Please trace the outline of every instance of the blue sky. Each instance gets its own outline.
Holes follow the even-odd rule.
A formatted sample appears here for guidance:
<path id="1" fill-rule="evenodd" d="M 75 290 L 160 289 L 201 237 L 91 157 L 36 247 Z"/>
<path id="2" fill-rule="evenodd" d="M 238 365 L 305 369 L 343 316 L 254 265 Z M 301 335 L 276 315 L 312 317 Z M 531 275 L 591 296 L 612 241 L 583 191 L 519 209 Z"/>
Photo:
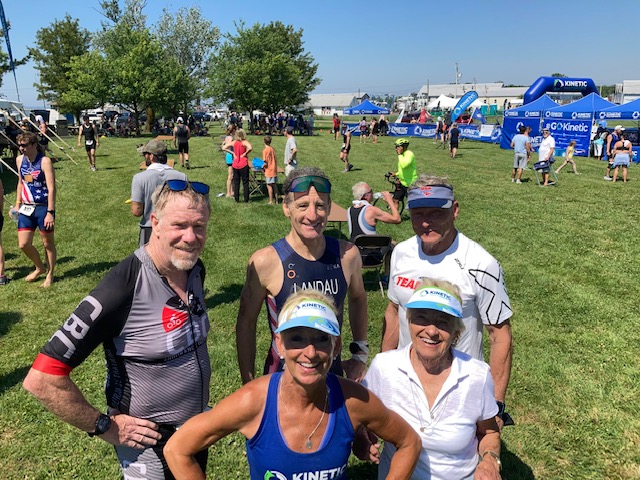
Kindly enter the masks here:
<path id="1" fill-rule="evenodd" d="M 199 5 L 204 15 L 224 32 L 235 32 L 234 21 L 241 20 L 248 24 L 278 20 L 302 29 L 305 46 L 319 65 L 318 75 L 323 81 L 314 93 L 341 93 L 361 91 L 376 94 L 390 93 L 400 95 L 417 91 L 424 83 L 454 83 L 457 61 L 462 83 L 503 81 L 507 84 L 529 85 L 540 76 L 558 72 L 574 77 L 590 77 L 599 85 L 620 83 L 624 80 L 640 79 L 640 64 L 633 52 L 636 41 L 631 19 L 640 18 L 640 2 L 633 0 L 617 2 L 617 14 L 599 0 L 542 0 L 531 2 L 496 0 L 456 0 L 452 1 L 406 0 L 398 3 L 387 1 L 282 0 L 275 2 L 248 0 L 241 2 L 224 1 L 148 0 L 145 12 L 150 26 L 156 21 L 164 8 L 175 12 L 179 7 Z M 10 37 L 14 58 L 25 56 L 28 46 L 33 46 L 37 31 L 68 13 L 90 31 L 98 30 L 101 19 L 98 0 L 3 0 L 5 15 L 11 25 Z M 27 106 L 41 106 L 33 86 L 37 73 L 31 64 L 16 69 L 20 99 Z M 6 74 L 0 92 L 10 99 L 17 99 L 13 75 Z M 622 55 L 611 55 L 621 45 Z"/>

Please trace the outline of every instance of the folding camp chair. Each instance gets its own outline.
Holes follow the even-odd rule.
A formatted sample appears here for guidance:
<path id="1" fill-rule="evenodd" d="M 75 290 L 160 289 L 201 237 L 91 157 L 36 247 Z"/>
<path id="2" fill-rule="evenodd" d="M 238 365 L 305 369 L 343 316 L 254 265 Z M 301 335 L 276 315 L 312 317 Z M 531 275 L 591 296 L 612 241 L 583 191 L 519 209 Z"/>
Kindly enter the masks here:
<path id="1" fill-rule="evenodd" d="M 251 165 L 249 171 L 249 193 L 250 195 L 263 193 L 263 186 L 265 182 L 264 177 L 264 172 L 263 170 L 265 162 L 259 158 L 255 158 L 251 161 Z"/>
<path id="2" fill-rule="evenodd" d="M 558 183 L 558 178 L 553 165 L 555 162 L 555 158 L 551 157 L 551 158 L 548 162 L 546 161 L 536 162 L 533 167 L 535 177 L 538 185 L 540 186 L 543 184 L 542 179 L 542 174 L 544 169 L 549 168 L 549 175 L 551 176 L 551 180 L 549 181 L 549 185 L 554 185 Z"/>
<path id="3" fill-rule="evenodd" d="M 384 299 L 384 287 L 382 282 L 381 271 L 384 266 L 386 255 L 390 254 L 391 250 L 391 237 L 382 235 L 358 235 L 353 241 L 360 251 L 362 262 L 362 269 L 371 269 L 375 271 L 375 280 L 378 284 L 382 295 Z"/>

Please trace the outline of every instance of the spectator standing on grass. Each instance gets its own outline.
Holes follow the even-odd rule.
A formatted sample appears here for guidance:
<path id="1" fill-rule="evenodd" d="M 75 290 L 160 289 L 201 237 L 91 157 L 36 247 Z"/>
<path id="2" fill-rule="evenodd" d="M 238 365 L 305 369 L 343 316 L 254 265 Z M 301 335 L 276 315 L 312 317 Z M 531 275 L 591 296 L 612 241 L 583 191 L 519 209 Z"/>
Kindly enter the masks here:
<path id="1" fill-rule="evenodd" d="M 525 169 L 531 150 L 530 138 L 525 133 L 527 127 L 521 126 L 519 128 L 519 133 L 514 136 L 511 143 L 511 146 L 514 150 L 514 156 L 513 167 L 511 177 L 511 181 L 516 183 L 521 184 L 523 170 Z"/>
<path id="2" fill-rule="evenodd" d="M 278 204 L 277 173 L 277 160 L 275 150 L 271 147 L 272 137 L 269 135 L 265 135 L 263 140 L 265 145 L 262 153 L 262 157 L 265 163 L 264 168 L 264 172 L 269 199 L 269 205 Z"/>
<path id="3" fill-rule="evenodd" d="M 298 149 L 297 148 L 297 143 L 293 133 L 294 131 L 293 126 L 286 126 L 286 141 L 284 154 L 285 176 L 287 176 L 293 171 L 297 168 L 298 163 L 297 158 Z"/>
<path id="4" fill-rule="evenodd" d="M 191 136 L 191 128 L 183 123 L 184 121 L 182 117 L 177 117 L 177 124 L 173 130 L 173 147 L 178 149 L 181 167 L 189 169 L 190 168 L 189 157 L 189 145 L 188 141 Z"/>
<path id="5" fill-rule="evenodd" d="M 332 372 L 342 374 L 344 368 L 347 377 L 353 380 L 360 380 L 365 372 L 368 352 L 367 335 L 367 299 L 361 272 L 361 259 L 358 249 L 351 243 L 324 235 L 331 206 L 331 184 L 323 171 L 315 167 L 302 167 L 287 176 L 283 185 L 284 197 L 283 212 L 290 221 L 291 229 L 287 235 L 273 244 L 257 251 L 251 257 L 247 268 L 246 279 L 241 295 L 236 327 L 236 341 L 239 366 L 242 382 L 246 383 L 255 378 L 256 332 L 258 318 L 264 301 L 267 308 L 267 317 L 273 340 L 277 326 L 277 318 L 287 298 L 296 291 L 317 288 L 332 298 L 337 308 L 340 327 L 343 323 L 344 302 L 348 299 L 350 324 L 353 341 L 349 347 L 352 359 L 341 361 L 339 356 L 334 360 Z M 264 366 L 264 374 L 280 371 L 283 367 L 281 353 L 272 342 Z"/>
<path id="6" fill-rule="evenodd" d="M 360 143 L 366 143 L 368 128 L 368 127 L 365 115 L 359 123 Z"/>
<path id="7" fill-rule="evenodd" d="M 51 159 L 39 151 L 37 134 L 27 132 L 17 135 L 17 143 L 21 153 L 16 159 L 16 169 L 19 175 L 16 191 L 16 198 L 15 209 L 18 213 L 18 237 L 19 247 L 33 263 L 35 267 L 34 271 L 25 277 L 25 282 L 33 282 L 41 275 L 46 273 L 45 280 L 40 287 L 49 288 L 53 282 L 57 256 L 54 235 L 54 228 L 56 212 L 56 194 L 55 173 Z M 47 265 L 42 262 L 39 252 L 33 245 L 33 240 L 36 228 L 39 230 L 45 251 Z"/>
<path id="8" fill-rule="evenodd" d="M 333 126 L 334 140 L 338 140 L 339 135 L 341 130 L 340 127 L 341 122 L 340 118 L 337 113 L 333 113 Z"/>
<path id="9" fill-rule="evenodd" d="M 497 260 L 478 244 L 465 236 L 454 227 L 459 213 L 459 206 L 454 197 L 453 188 L 446 178 L 424 175 L 409 188 L 408 206 L 415 236 L 397 245 L 392 253 L 388 295 L 389 303 L 385 312 L 383 332 L 382 351 L 405 347 L 411 343 L 410 326 L 407 317 L 407 304 L 422 278 L 426 277 L 449 282 L 460 289 L 462 304 L 462 320 L 465 327 L 456 346 L 457 349 L 479 360 L 484 360 L 482 346 L 483 326 L 490 336 L 489 364 L 495 387 L 495 397 L 500 408 L 499 415 L 504 415 L 504 402 L 511 372 L 512 340 L 510 321 L 512 312 L 504 281 L 503 272 Z"/>
<path id="10" fill-rule="evenodd" d="M 349 171 L 353 168 L 353 165 L 349 163 L 349 156 L 351 147 L 351 143 L 352 135 L 346 123 L 343 123 L 342 128 L 343 139 L 343 143 L 340 150 L 340 160 L 344 162 L 345 167 L 343 171 L 345 173 Z"/>
<path id="11" fill-rule="evenodd" d="M 370 134 L 372 138 L 372 142 L 373 144 L 377 144 L 379 132 L 379 125 L 377 120 L 373 117 L 372 118 L 370 124 Z"/>
<path id="12" fill-rule="evenodd" d="M 622 168 L 623 183 L 627 183 L 627 173 L 632 155 L 632 144 L 626 137 L 625 133 L 621 131 L 619 140 L 613 148 L 614 160 L 613 165 L 614 169 L 612 182 L 616 183 L 619 169 Z"/>
<path id="13" fill-rule="evenodd" d="M 233 156 L 233 189 L 235 202 L 239 204 L 239 196 L 240 182 L 242 179 L 244 204 L 249 202 L 249 164 L 248 155 L 253 149 L 251 145 L 246 138 L 246 134 L 242 128 L 238 128 L 235 134 L 235 140 L 233 144 L 233 149 L 227 149 L 226 152 L 232 152 Z"/>
<path id="14" fill-rule="evenodd" d="M 313 136 L 314 135 L 314 131 L 315 119 L 313 112 L 309 115 L 307 125 L 308 125 L 308 129 L 307 133 L 309 136 Z"/>
<path id="15" fill-rule="evenodd" d="M 614 152 L 613 154 L 614 147 L 620 139 L 620 136 L 624 129 L 621 125 L 617 125 L 612 133 L 608 134 L 606 138 L 605 149 L 604 147 L 605 153 L 603 159 L 608 161 L 605 177 L 604 175 L 604 180 L 612 181 L 611 172 L 614 168 Z"/>
<path id="16" fill-rule="evenodd" d="M 555 150 L 555 139 L 551 135 L 548 127 L 543 127 L 543 139 L 539 147 L 538 154 L 539 155 L 538 162 L 546 162 L 546 165 L 540 169 L 542 175 L 544 188 L 549 185 L 549 175 Z"/>
<path id="17" fill-rule="evenodd" d="M 83 118 L 83 122 L 78 131 L 77 147 L 81 147 L 81 139 L 84 134 L 85 148 L 91 171 L 96 171 L 96 158 L 95 156 L 97 147 L 100 145 L 99 138 L 96 126 L 90 124 L 89 117 L 90 116 L 86 115 Z"/>
<path id="18" fill-rule="evenodd" d="M 565 154 L 565 159 L 562 165 L 556 170 L 556 174 L 560 172 L 567 164 L 571 164 L 573 168 L 574 174 L 578 175 L 576 164 L 573 158 L 575 153 L 575 149 L 576 141 L 572 140 L 567 147 Z"/>
<path id="19" fill-rule="evenodd" d="M 4 208 L 4 195 L 3 184 L 0 178 L 0 285 L 5 285 L 10 282 L 8 278 L 5 274 L 5 259 L 4 250 L 2 244 L 2 233 L 4 222 L 4 214 L 3 216 Z"/>
<path id="20" fill-rule="evenodd" d="M 151 214 L 153 210 L 152 196 L 156 189 L 166 181 L 175 179 L 186 181 L 187 177 L 184 173 L 177 171 L 167 164 L 167 145 L 162 141 L 153 139 L 141 148 L 141 152 L 144 157 L 147 169 L 133 176 L 131 191 L 131 214 L 140 218 L 140 225 L 139 246 L 141 247 L 148 243 L 152 232 Z"/>
<path id="21" fill-rule="evenodd" d="M 204 247 L 210 213 L 209 187 L 202 183 L 171 180 L 157 189 L 153 197 L 154 211 L 151 215 L 153 233 L 148 244 L 138 249 L 112 269 L 79 305 L 45 345 L 35 360 L 23 383 L 24 387 L 61 420 L 114 446 L 124 478 L 151 479 L 172 479 L 162 452 L 164 444 L 177 429 L 190 418 L 204 411 L 209 401 L 211 368 L 206 339 L 210 326 L 204 296 L 205 269 L 199 257 Z M 107 413 L 93 406 L 70 377 L 70 373 L 79 366 L 102 344 L 107 370 L 106 399 Z M 204 452 L 195 458 L 204 470 L 208 454 Z"/>
<path id="22" fill-rule="evenodd" d="M 225 162 L 227 166 L 228 174 L 226 184 L 226 197 L 233 197 L 233 146 L 236 128 L 234 124 L 229 124 L 226 131 L 226 135 L 221 146 L 221 149 L 225 155 Z"/>
<path id="23" fill-rule="evenodd" d="M 459 140 L 460 132 L 458 126 L 458 124 L 454 122 L 451 129 L 449 133 L 450 137 L 450 156 L 452 159 L 456 157 L 459 144 Z"/>

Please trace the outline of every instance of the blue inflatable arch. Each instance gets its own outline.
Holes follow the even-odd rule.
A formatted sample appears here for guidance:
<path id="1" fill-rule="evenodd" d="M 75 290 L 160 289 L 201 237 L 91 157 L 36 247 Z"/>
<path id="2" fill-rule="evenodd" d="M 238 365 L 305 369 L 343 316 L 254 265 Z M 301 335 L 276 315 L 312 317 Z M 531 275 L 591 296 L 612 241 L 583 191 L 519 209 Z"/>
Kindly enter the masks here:
<path id="1" fill-rule="evenodd" d="M 523 96 L 523 104 L 527 104 L 537 99 L 548 92 L 578 92 L 585 96 L 591 93 L 598 94 L 598 90 L 593 80 L 589 78 L 544 77 L 539 77 L 530 87 Z"/>

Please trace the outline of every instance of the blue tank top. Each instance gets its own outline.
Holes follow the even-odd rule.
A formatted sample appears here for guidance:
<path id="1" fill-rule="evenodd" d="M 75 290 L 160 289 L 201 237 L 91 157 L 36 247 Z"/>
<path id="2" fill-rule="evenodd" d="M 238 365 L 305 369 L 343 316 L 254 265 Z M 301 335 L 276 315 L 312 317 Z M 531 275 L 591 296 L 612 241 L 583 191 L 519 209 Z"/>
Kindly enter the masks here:
<path id="1" fill-rule="evenodd" d="M 27 204 L 42 204 L 46 205 L 48 202 L 48 193 L 45 174 L 42 168 L 42 161 L 43 155 L 38 153 L 34 162 L 30 162 L 26 155 L 23 156 L 20 168 L 21 188 L 21 202 Z"/>
<path id="2" fill-rule="evenodd" d="M 272 335 L 272 344 L 265 363 L 264 374 L 272 373 L 283 370 L 275 344 L 274 332 L 277 327 L 277 317 L 288 297 L 297 290 L 313 288 L 321 291 L 334 299 L 338 312 L 338 321 L 342 327 L 344 301 L 348 287 L 341 264 L 340 253 L 340 245 L 337 239 L 325 236 L 326 245 L 324 253 L 321 258 L 315 261 L 308 260 L 297 254 L 284 238 L 277 241 L 273 245 L 281 260 L 284 272 L 284 280 L 279 293 L 274 297 L 268 296 L 266 300 L 267 313 Z M 332 367 L 332 372 L 341 373 L 341 365 L 338 357 Z"/>
<path id="3" fill-rule="evenodd" d="M 270 380 L 265 408 L 260 426 L 255 436 L 245 442 L 251 480 L 298 480 L 321 479 L 341 480 L 347 478 L 346 469 L 355 433 L 347 410 L 339 381 L 334 375 L 328 374 L 326 383 L 329 389 L 328 414 L 329 418 L 326 430 L 318 450 L 312 453 L 298 453 L 289 449 L 282 434 L 278 420 L 278 390 L 282 373 L 275 373 Z"/>

